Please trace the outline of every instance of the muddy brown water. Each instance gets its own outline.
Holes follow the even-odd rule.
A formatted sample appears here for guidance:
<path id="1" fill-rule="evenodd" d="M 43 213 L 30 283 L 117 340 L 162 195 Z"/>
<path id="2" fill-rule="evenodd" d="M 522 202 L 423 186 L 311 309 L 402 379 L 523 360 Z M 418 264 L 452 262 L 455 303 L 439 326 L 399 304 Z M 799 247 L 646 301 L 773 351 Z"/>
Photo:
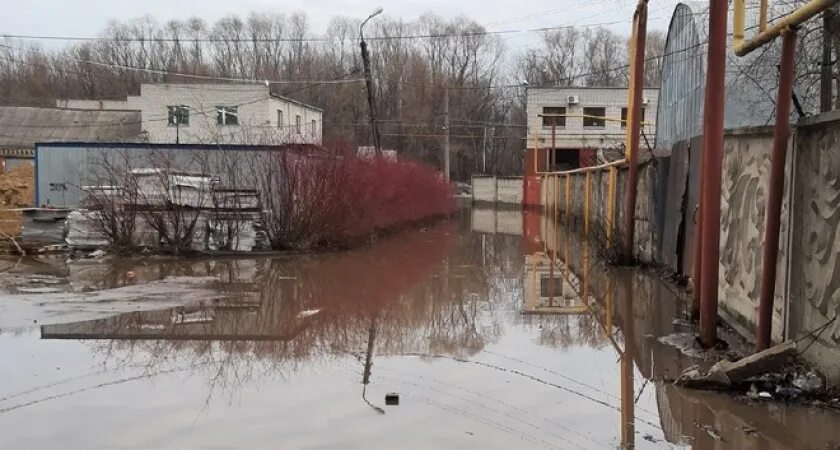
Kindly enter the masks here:
<path id="1" fill-rule="evenodd" d="M 25 326 L 10 321 L 0 335 L 0 448 L 481 448 L 745 448 L 776 449 L 833 448 L 840 445 L 840 415 L 827 409 L 754 402 L 719 394 L 679 389 L 665 382 L 696 361 L 657 338 L 692 331 L 682 320 L 682 303 L 667 286 L 642 272 L 608 268 L 598 261 L 597 241 L 519 211 L 466 210 L 450 222 L 404 233 L 351 252 L 278 258 L 175 261 L 162 259 L 80 264 L 22 262 L 4 272 L 1 314 L 14 312 L 16 299 L 26 304 Z M 186 302 L 185 306 L 161 308 L 138 287 L 174 280 L 197 280 L 162 294 L 167 302 Z M 387 394 L 398 394 L 399 405 L 386 405 Z"/>

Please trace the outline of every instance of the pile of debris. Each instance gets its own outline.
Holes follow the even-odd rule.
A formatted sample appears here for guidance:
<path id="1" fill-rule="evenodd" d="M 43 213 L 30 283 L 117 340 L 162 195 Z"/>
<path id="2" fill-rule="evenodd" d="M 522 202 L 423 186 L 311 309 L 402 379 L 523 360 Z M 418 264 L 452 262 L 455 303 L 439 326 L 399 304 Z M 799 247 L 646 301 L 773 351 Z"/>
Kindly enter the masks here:
<path id="1" fill-rule="evenodd" d="M 257 190 L 227 188 L 220 185 L 217 178 L 203 174 L 179 172 L 163 169 L 149 168 L 132 170 L 132 175 L 136 184 L 135 191 L 129 192 L 122 186 L 87 186 L 82 189 L 89 195 L 82 203 L 86 208 L 72 211 L 67 217 L 66 243 L 73 249 L 89 250 L 106 247 L 111 244 L 109 236 L 103 231 L 103 223 L 116 219 L 134 220 L 135 226 L 132 238 L 133 247 L 159 249 L 164 241 L 162 234 L 164 230 L 173 229 L 179 226 L 191 228 L 189 249 L 196 251 L 225 251 L 248 252 L 259 248 L 257 229 L 260 215 L 260 202 Z"/>
<path id="2" fill-rule="evenodd" d="M 798 357 L 800 353 L 794 341 L 787 341 L 778 345 L 735 361 L 723 360 L 716 363 L 705 373 L 696 366 L 686 369 L 675 382 L 676 385 L 695 389 L 719 390 L 739 393 L 752 400 L 775 400 L 793 402 L 806 402 L 827 400 L 833 395 L 828 391 L 825 376 L 808 365 L 801 362 Z M 834 398 L 827 403 L 840 408 L 840 403 Z"/>

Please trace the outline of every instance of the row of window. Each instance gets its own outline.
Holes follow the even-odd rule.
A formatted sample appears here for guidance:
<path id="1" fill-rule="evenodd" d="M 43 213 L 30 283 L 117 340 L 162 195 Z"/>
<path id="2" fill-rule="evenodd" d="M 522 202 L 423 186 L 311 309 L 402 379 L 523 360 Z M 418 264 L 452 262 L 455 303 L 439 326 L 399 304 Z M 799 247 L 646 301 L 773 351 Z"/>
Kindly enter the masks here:
<path id="1" fill-rule="evenodd" d="M 295 114 L 295 121 L 294 128 L 296 134 L 301 134 L 302 126 L 302 115 Z M 277 128 L 284 128 L 284 120 L 283 111 L 278 109 L 276 112 L 277 114 Z M 312 136 L 317 134 L 317 121 L 313 119 L 310 123 Z"/>
<path id="2" fill-rule="evenodd" d="M 182 105 L 178 105 L 174 106 L 168 106 L 168 125 L 172 126 L 185 125 L 189 125 L 190 121 L 190 112 L 189 107 Z M 218 125 L 238 125 L 238 107 L 224 106 L 217 106 L 216 109 Z"/>
<path id="3" fill-rule="evenodd" d="M 168 123 L 170 126 L 189 125 L 190 121 L 189 107 L 182 105 L 168 106 Z M 217 106 L 216 108 L 218 125 L 239 125 L 238 107 L 224 106 Z M 302 134 L 302 116 L 296 114 L 295 117 L 294 129 L 296 134 Z M 284 128 L 284 118 L 282 110 L 277 110 L 277 128 Z M 311 132 L 313 135 L 317 134 L 317 120 L 311 120 Z"/>
<path id="4" fill-rule="evenodd" d="M 605 128 L 606 124 L 606 107 L 583 107 L 583 128 Z M 555 127 L 566 127 L 566 107 L 543 107 L 542 126 L 547 127 L 557 126 Z M 628 108 L 624 107 L 621 110 L 621 129 L 626 127 Z M 641 108 L 641 120 L 644 121 L 645 115 L 645 108 Z"/>

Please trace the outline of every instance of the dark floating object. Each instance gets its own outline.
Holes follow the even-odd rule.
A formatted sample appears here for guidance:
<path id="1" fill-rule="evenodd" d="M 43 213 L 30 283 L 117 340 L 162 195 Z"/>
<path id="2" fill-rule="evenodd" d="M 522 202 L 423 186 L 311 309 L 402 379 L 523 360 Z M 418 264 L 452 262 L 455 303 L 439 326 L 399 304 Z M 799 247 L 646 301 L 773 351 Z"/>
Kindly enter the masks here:
<path id="1" fill-rule="evenodd" d="M 399 405 L 399 394 L 395 393 L 387 393 L 385 396 L 385 404 L 389 406 L 395 406 Z"/>

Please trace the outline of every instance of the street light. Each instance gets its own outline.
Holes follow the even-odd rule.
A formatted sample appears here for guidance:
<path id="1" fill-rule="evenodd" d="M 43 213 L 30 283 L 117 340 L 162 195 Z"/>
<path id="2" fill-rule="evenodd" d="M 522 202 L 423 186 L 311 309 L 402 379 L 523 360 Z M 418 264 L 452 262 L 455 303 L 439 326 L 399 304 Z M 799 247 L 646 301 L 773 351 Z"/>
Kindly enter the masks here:
<path id="1" fill-rule="evenodd" d="M 361 24 L 359 28 L 361 54 L 364 68 L 366 84 L 367 95 L 369 107 L 369 116 L 373 137 L 373 143 L 377 157 L 381 156 L 381 141 L 378 124 L 373 88 L 373 84 L 367 47 L 364 37 L 363 30 L 364 25 L 371 19 L 383 12 L 383 8 L 379 7 L 370 14 Z"/>

